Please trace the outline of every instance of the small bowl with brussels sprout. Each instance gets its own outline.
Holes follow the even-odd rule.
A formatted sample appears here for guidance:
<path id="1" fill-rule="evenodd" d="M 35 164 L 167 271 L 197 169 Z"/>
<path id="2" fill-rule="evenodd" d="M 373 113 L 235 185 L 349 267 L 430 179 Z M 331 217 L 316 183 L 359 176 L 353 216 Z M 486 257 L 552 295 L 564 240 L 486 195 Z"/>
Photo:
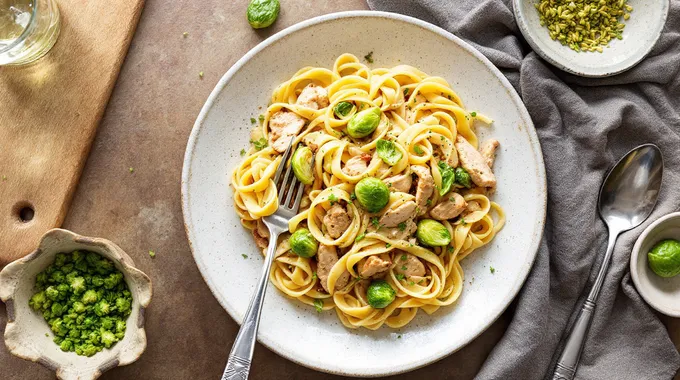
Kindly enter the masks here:
<path id="1" fill-rule="evenodd" d="M 5 343 L 9 351 L 16 356 L 42 364 L 55 371 L 59 379 L 95 379 L 108 369 L 135 362 L 147 347 L 144 326 L 144 312 L 150 302 L 152 291 L 150 279 L 142 272 L 135 268 L 132 260 L 120 247 L 105 239 L 84 237 L 63 229 L 54 229 L 47 232 L 34 252 L 7 265 L 0 273 L 0 297 L 6 305 L 8 322 L 5 331 Z"/>
<path id="2" fill-rule="evenodd" d="M 680 212 L 675 212 L 662 217 L 647 227 L 638 238 L 631 254 L 630 269 L 632 279 L 639 293 L 648 304 L 658 311 L 669 316 L 680 317 Z"/>

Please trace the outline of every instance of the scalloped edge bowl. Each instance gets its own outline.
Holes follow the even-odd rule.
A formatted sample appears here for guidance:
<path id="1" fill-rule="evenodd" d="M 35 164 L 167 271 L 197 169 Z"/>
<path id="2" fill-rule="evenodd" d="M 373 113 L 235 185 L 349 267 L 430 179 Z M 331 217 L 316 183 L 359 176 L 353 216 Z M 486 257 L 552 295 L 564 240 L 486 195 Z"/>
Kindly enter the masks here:
<path id="1" fill-rule="evenodd" d="M 7 265 L 0 273 L 0 298 L 6 304 L 7 320 L 4 337 L 7 348 L 15 356 L 41 364 L 55 371 L 58 378 L 66 380 L 81 380 L 96 379 L 104 372 L 112 368 L 129 364 L 137 360 L 145 350 L 147 342 L 144 327 L 144 315 L 152 296 L 152 286 L 150 278 L 134 267 L 134 262 L 122 249 L 107 239 L 85 237 L 63 229 L 52 229 L 43 235 L 37 249 L 30 254 Z M 124 338 L 110 349 L 106 349 L 90 357 L 79 356 L 72 352 L 63 352 L 52 342 L 53 334 L 41 315 L 33 311 L 28 305 L 28 301 L 34 292 L 34 281 L 36 275 L 53 262 L 56 253 L 67 252 L 80 249 L 95 252 L 110 259 L 123 274 L 133 296 L 132 312 L 128 319 L 127 329 Z"/>

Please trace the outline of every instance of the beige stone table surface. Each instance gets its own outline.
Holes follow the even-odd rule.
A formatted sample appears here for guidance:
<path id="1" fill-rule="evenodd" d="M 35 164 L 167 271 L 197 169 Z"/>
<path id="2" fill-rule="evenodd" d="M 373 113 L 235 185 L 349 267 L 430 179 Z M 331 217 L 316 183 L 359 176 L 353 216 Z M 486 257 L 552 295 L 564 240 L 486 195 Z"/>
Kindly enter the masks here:
<path id="1" fill-rule="evenodd" d="M 153 280 L 154 296 L 147 314 L 148 348 L 139 361 L 128 366 L 116 368 L 104 374 L 101 379 L 197 379 L 215 380 L 220 378 L 238 326 L 219 305 L 204 282 L 194 262 L 184 233 L 180 200 L 180 178 L 186 142 L 201 107 L 220 77 L 248 50 L 275 32 L 300 21 L 330 12 L 367 8 L 363 0 L 283 0 L 279 19 L 271 28 L 261 31 L 251 30 L 245 18 L 246 0 L 147 0 L 140 22 L 99 130 L 64 226 L 80 234 L 108 238 L 120 245 Z M 428 367 L 394 378 L 411 379 L 472 378 L 507 326 L 509 319 L 507 311 L 494 325 L 464 349 Z M 250 379 L 314 379 L 337 378 L 298 366 L 258 344 Z M 42 366 L 13 357 L 0 344 L 0 379 L 53 379 L 54 375 Z M 0 329 L 4 329 L 5 321 L 4 305 L 0 302 Z M 157 252 L 154 260 L 148 256 L 149 249 Z"/>

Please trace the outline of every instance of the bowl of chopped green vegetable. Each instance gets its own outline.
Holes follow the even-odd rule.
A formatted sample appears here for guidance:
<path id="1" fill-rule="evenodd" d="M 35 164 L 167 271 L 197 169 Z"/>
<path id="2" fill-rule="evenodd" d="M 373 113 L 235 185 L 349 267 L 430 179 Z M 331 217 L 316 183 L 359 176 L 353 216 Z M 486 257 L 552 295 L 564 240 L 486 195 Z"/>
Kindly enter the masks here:
<path id="1" fill-rule="evenodd" d="M 132 260 L 120 247 L 105 239 L 85 237 L 63 229 L 54 229 L 47 232 L 34 252 L 7 265 L 0 273 L 0 298 L 6 304 L 7 322 L 4 336 L 7 349 L 16 356 L 42 364 L 55 371 L 59 379 L 95 379 L 108 369 L 129 364 L 137 360 L 146 348 L 146 337 L 144 327 L 144 311 L 148 307 L 152 294 L 151 281 L 144 273 L 135 268 Z"/>
<path id="2" fill-rule="evenodd" d="M 514 13 L 518 25 L 525 39 L 540 56 L 559 69 L 584 77 L 604 77 L 614 75 L 629 69 L 641 61 L 651 50 L 660 36 L 666 20 L 669 9 L 669 0 L 513 0 Z"/>

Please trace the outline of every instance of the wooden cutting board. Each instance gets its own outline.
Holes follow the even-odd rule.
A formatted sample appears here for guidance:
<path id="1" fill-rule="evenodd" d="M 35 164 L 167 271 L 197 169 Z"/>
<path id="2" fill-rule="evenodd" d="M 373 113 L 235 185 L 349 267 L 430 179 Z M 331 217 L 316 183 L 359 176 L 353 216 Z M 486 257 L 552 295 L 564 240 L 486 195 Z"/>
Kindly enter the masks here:
<path id="1" fill-rule="evenodd" d="M 61 15 L 61 33 L 53 49 L 44 57 L 32 65 L 15 67 L 0 67 L 0 267 L 34 250 L 42 234 L 50 229 L 61 225 L 67 211 L 94 138 L 97 126 L 102 117 L 140 16 L 144 0 L 57 0 Z"/>

